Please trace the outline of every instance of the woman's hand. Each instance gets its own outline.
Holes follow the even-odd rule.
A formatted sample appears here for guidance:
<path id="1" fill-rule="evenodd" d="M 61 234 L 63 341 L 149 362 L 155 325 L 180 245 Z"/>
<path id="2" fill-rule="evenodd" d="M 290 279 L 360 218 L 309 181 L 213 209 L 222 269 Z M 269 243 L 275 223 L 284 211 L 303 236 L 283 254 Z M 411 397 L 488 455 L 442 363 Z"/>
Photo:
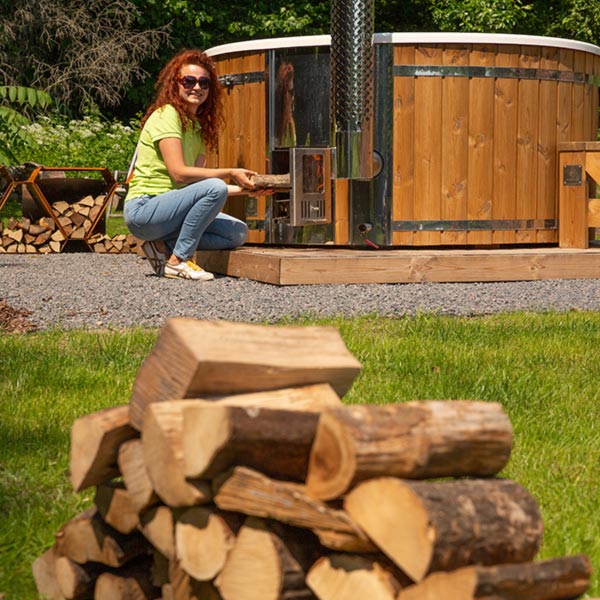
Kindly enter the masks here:
<path id="1" fill-rule="evenodd" d="M 243 168 L 234 168 L 230 170 L 230 178 L 238 185 L 242 188 L 251 190 L 255 187 L 250 178 L 258 173 L 254 171 Z"/>

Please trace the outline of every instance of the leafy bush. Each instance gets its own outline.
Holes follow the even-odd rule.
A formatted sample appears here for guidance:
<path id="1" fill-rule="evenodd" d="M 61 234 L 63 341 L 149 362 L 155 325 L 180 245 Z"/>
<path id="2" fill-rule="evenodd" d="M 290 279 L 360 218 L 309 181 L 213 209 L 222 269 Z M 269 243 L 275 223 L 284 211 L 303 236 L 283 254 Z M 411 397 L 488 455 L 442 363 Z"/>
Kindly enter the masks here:
<path id="1" fill-rule="evenodd" d="M 437 0 L 434 4 L 432 12 L 433 20 L 442 31 L 489 32 L 513 32 L 521 29 L 520 25 L 526 20 L 529 12 L 532 8 L 531 4 L 523 5 L 522 0 Z"/>
<path id="2" fill-rule="evenodd" d="M 138 132 L 137 123 L 133 122 L 128 126 L 116 121 L 107 121 L 98 114 L 91 113 L 80 120 L 70 120 L 59 115 L 38 118 L 35 122 L 21 127 L 27 139 L 27 145 L 18 149 L 19 153 L 17 157 L 19 162 L 31 161 L 46 166 L 96 167 L 105 167 L 112 171 L 118 170 L 123 171 L 127 170 L 137 142 Z"/>

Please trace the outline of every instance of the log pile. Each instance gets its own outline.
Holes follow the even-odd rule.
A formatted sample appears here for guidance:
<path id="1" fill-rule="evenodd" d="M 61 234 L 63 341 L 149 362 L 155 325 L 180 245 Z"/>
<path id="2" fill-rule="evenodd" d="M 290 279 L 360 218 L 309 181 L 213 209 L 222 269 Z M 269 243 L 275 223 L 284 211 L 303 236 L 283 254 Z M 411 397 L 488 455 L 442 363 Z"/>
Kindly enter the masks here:
<path id="1" fill-rule="evenodd" d="M 0 220 L 0 253 L 37 253 L 44 254 L 60 252 L 68 240 L 84 241 L 94 252 L 109 253 L 132 253 L 137 251 L 137 243 L 134 236 L 121 234 L 111 237 L 101 233 L 92 233 L 104 208 L 105 195 L 92 196 L 88 195 L 73 203 L 59 201 L 52 204 L 53 217 L 45 216 L 33 221 L 26 217 L 8 219 L 6 226 Z"/>
<path id="2" fill-rule="evenodd" d="M 177 318 L 166 321 L 155 346 L 138 371 L 129 403 L 78 418 L 71 430 L 70 480 L 76 492 L 95 487 L 94 505 L 68 522 L 56 533 L 55 543 L 34 562 L 33 572 L 40 595 L 50 598 L 138 598 L 237 600 L 433 600 L 564 600 L 580 597 L 589 587 L 590 563 L 584 554 L 535 562 L 544 527 L 536 501 L 519 483 L 497 477 L 509 459 L 513 440 L 511 423 L 498 403 L 468 401 L 421 401 L 382 405 L 347 405 L 341 400 L 362 368 L 333 327 L 268 326 Z"/>

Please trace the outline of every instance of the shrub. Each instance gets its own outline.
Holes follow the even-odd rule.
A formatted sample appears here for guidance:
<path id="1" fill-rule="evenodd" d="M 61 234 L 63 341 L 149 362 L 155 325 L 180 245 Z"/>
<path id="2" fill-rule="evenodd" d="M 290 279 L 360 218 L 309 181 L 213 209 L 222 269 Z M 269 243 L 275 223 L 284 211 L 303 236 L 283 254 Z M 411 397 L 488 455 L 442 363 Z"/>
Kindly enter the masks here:
<path id="1" fill-rule="evenodd" d="M 38 118 L 34 123 L 22 127 L 27 141 L 26 147 L 19 149 L 18 162 L 30 161 L 47 166 L 92 167 L 105 167 L 112 171 L 118 170 L 123 171 L 127 170 L 137 142 L 138 128 L 135 122 L 125 125 L 117 121 L 107 121 L 97 114 L 89 114 L 78 120 L 70 120 L 59 115 Z"/>

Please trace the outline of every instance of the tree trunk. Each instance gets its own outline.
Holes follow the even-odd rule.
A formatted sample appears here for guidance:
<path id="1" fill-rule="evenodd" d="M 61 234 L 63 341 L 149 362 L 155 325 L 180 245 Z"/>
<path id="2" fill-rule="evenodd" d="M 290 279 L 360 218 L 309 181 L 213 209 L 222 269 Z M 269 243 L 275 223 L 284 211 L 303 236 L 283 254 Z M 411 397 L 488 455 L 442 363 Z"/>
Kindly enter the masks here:
<path id="1" fill-rule="evenodd" d="M 342 549 L 349 552 L 373 552 L 377 550 L 346 512 L 332 507 L 307 495 L 303 485 L 271 479 L 256 471 L 243 467 L 236 467 L 213 483 L 215 494 L 214 503 L 223 510 L 240 512 L 247 515 L 278 520 L 293 526 L 312 529 L 319 538 L 322 544 L 337 550 Z"/>
<path id="2" fill-rule="evenodd" d="M 210 486 L 207 482 L 198 480 L 190 482 L 185 479 L 182 442 L 183 424 L 182 411 L 185 401 L 171 401 L 151 404 L 147 409 L 142 434 L 142 440 L 144 460 L 149 478 L 156 493 L 166 504 L 172 507 L 185 507 L 210 502 L 212 496 Z"/>
<path id="3" fill-rule="evenodd" d="M 118 457 L 118 466 L 123 478 L 126 488 L 130 495 L 133 504 L 139 512 L 160 501 L 153 488 L 149 477 L 144 459 L 142 441 L 138 438 L 123 442 L 119 448 Z"/>
<path id="4" fill-rule="evenodd" d="M 178 517 L 175 527 L 175 541 L 176 555 L 182 569 L 195 579 L 199 581 L 209 581 L 215 578 L 222 569 L 229 553 L 235 542 L 235 536 L 241 525 L 242 517 L 238 515 L 219 513 L 214 508 L 200 507 L 192 507 Z"/>
<path id="5" fill-rule="evenodd" d="M 119 475 L 117 460 L 118 450 L 121 443 L 139 435 L 129 424 L 129 407 L 125 405 L 107 409 L 78 418 L 73 424 L 71 432 L 70 463 L 70 478 L 75 491 L 80 491 L 91 486 L 108 481 Z"/>
<path id="6" fill-rule="evenodd" d="M 33 576 L 39 597 L 48 600 L 65 600 L 60 590 L 56 576 L 56 561 L 59 556 L 54 545 L 47 550 L 33 562 L 32 569 Z"/>
<path id="7" fill-rule="evenodd" d="M 412 479 L 467 475 L 488 476 L 498 473 L 508 461 L 512 445 L 512 430 L 510 422 L 500 404 L 484 402 L 448 401 L 428 401 L 377 406 L 371 405 L 357 405 L 330 410 L 322 414 L 311 454 L 306 485 L 309 494 L 322 499 L 330 499 L 339 497 L 358 482 L 381 476 L 394 476 Z"/>
<path id="8" fill-rule="evenodd" d="M 447 573 L 441 572 L 433 573 L 420 583 L 404 590 L 398 595 L 397 600 L 430 600 L 440 598 L 447 600 L 486 600 L 492 598 L 502 600 L 566 600 L 576 598 L 587 591 L 590 581 L 591 567 L 587 556 L 580 555 L 547 560 L 542 562 L 500 565 L 489 567 L 471 566 Z"/>
<path id="9" fill-rule="evenodd" d="M 315 598 L 306 586 L 305 576 L 309 566 L 314 562 L 318 545 L 315 539 L 303 535 L 304 530 L 296 530 L 294 535 L 283 527 L 254 517 L 249 517 L 239 532 L 234 546 L 230 553 L 223 569 L 216 579 L 215 584 L 224 600 L 284 600 L 294 598 Z"/>
<path id="10" fill-rule="evenodd" d="M 141 431 L 146 406 L 153 402 L 215 395 L 247 393 L 320 383 L 329 383 L 340 397 L 348 390 L 361 368 L 360 364 L 347 349 L 338 331 L 332 327 L 275 326 L 217 321 L 204 321 L 188 318 L 170 318 L 164 325 L 155 346 L 142 364 L 135 379 L 130 403 L 132 425 Z"/>
<path id="11" fill-rule="evenodd" d="M 344 507 L 375 544 L 389 557 L 415 582 L 421 581 L 429 572 L 440 570 L 446 571 L 472 564 L 488 565 L 531 561 L 540 547 L 543 527 L 541 516 L 535 500 L 517 483 L 506 480 L 461 480 L 442 482 L 410 482 L 388 477 L 371 480 L 360 484 L 346 496 Z"/>
<path id="12" fill-rule="evenodd" d="M 185 466 L 185 475 L 189 478 L 201 478 L 210 479 L 234 465 L 256 468 L 268 475 L 299 481 L 306 479 L 309 457 L 320 414 L 312 412 L 280 410 L 265 408 L 209 405 L 195 408 L 196 419 L 183 419 L 183 451 Z"/>
<path id="13" fill-rule="evenodd" d="M 96 508 L 92 507 L 81 513 L 65 524 L 56 534 L 56 547 L 59 553 L 77 563 L 96 562 L 109 566 L 118 567 L 136 557 L 146 553 L 148 549 L 148 544 L 141 534 L 136 532 L 126 535 L 121 534 L 106 524 L 99 515 Z"/>
<path id="14" fill-rule="evenodd" d="M 310 569 L 307 575 L 307 584 L 320 600 L 355 600 L 359 599 L 378 600 L 395 600 L 401 586 L 394 576 L 373 559 L 369 559 L 361 556 L 337 554 L 321 557 Z M 442 595 L 438 600 L 447 600 Z"/>

